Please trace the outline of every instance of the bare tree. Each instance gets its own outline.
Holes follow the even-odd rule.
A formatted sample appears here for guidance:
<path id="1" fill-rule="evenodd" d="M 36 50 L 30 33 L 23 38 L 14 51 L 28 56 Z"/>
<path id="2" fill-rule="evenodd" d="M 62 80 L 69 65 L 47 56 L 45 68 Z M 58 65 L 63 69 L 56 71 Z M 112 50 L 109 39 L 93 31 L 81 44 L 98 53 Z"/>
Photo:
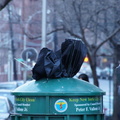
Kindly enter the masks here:
<path id="1" fill-rule="evenodd" d="M 102 1 L 98 0 L 96 1 L 92 0 L 88 0 L 84 1 L 84 0 L 79 1 L 73 0 L 64 0 L 59 3 L 58 4 L 57 8 L 59 8 L 58 13 L 61 20 L 61 26 L 63 26 L 63 29 L 72 36 L 83 40 L 87 46 L 88 50 L 88 56 L 90 61 L 90 65 L 92 70 L 94 80 L 94 84 L 98 86 L 99 86 L 98 80 L 97 79 L 97 75 L 96 71 L 97 61 L 96 57 L 101 54 L 100 50 L 103 46 L 104 44 L 109 42 L 113 43 L 113 39 L 115 44 L 114 51 L 115 60 L 114 67 L 115 68 L 118 66 L 119 62 L 118 63 L 119 57 L 118 59 L 119 54 L 118 52 L 119 50 L 117 46 L 119 45 L 120 20 L 119 15 L 120 11 L 119 10 L 119 3 L 120 1 L 116 0 L 117 1 Z M 120 119 L 118 117 L 119 112 L 118 105 L 118 80 L 117 82 L 115 77 L 114 79 L 114 113 L 113 118 L 116 120 Z M 114 38 L 118 35 L 117 39 Z M 110 54 L 109 52 L 107 53 L 103 53 L 106 54 Z"/>
<path id="2" fill-rule="evenodd" d="M 113 37 L 119 32 L 120 28 L 119 24 L 116 23 L 120 20 L 116 19 L 113 19 L 116 17 L 113 15 L 117 14 L 116 11 L 113 10 L 115 7 L 118 11 L 117 5 L 119 4 L 118 0 L 117 2 L 112 1 L 112 0 L 108 2 L 107 0 L 103 1 L 99 0 L 98 1 L 94 0 L 85 0 L 87 1 L 81 0 L 59 0 L 57 1 L 53 0 L 52 2 L 48 0 L 48 3 L 50 3 L 51 7 L 50 9 L 52 14 L 51 13 L 51 18 L 56 14 L 56 20 L 57 28 L 55 29 L 48 30 L 47 35 L 49 35 L 57 31 L 63 31 L 66 35 L 68 37 L 72 36 L 70 37 L 78 38 L 84 41 L 88 49 L 88 54 L 89 60 L 93 75 L 95 85 L 99 86 L 98 80 L 97 77 L 96 69 L 97 63 L 97 59 L 96 61 L 98 55 L 102 54 L 100 51 L 101 47 L 106 43 L 111 40 L 112 36 Z M 41 37 L 41 35 L 40 34 L 33 37 L 32 35 L 28 35 L 28 33 L 25 34 L 31 39 L 36 39 Z M 51 21 L 53 24 L 53 19 L 51 19 Z M 56 9 L 56 11 L 53 10 Z M 106 53 L 104 54 L 109 54 L 107 53 Z"/>
<path id="3" fill-rule="evenodd" d="M 62 1 L 57 1 L 57 7 L 56 5 L 57 11 L 58 21 L 57 21 L 59 25 L 59 30 L 63 30 L 71 36 L 77 38 L 82 39 L 87 46 L 88 50 L 88 54 L 89 60 L 93 75 L 95 85 L 99 86 L 98 79 L 97 81 L 96 65 L 97 67 L 96 56 L 98 56 L 100 53 L 100 48 L 114 36 L 119 32 L 120 28 L 120 27 L 118 24 L 115 28 L 114 26 L 117 21 L 115 20 L 113 20 L 115 12 L 115 11 L 112 10 L 118 3 L 113 4 L 112 2 L 108 4 L 106 4 L 107 1 L 102 2 L 99 0 L 98 1 L 92 0 L 85 0 L 87 1 L 82 0 L 78 1 L 79 0 L 60 0 Z M 107 14 L 109 12 L 109 14 L 113 17 L 109 17 L 111 16 Z"/>
<path id="4" fill-rule="evenodd" d="M 111 1 L 108 2 L 107 0 L 103 1 L 97 0 L 99 1 L 93 0 L 85 0 L 87 1 L 81 0 L 59 0 L 57 1 L 53 0 L 52 2 L 48 0 L 49 5 L 50 7 L 51 4 L 51 8 L 49 7 L 49 8 L 51 11 L 51 16 L 48 17 L 51 17 L 56 16 L 56 20 L 55 24 L 57 24 L 57 28 L 56 29 L 52 29 L 47 31 L 47 35 L 49 35 L 57 31 L 63 31 L 66 35 L 67 37 L 71 36 L 77 38 L 82 39 L 87 46 L 88 50 L 88 54 L 89 60 L 93 75 L 95 85 L 99 86 L 96 69 L 97 64 L 96 60 L 99 55 L 104 54 L 100 52 L 102 46 L 106 43 L 111 40 L 112 36 L 113 37 L 119 32 L 120 28 L 119 24 L 118 23 L 119 19 L 115 19 L 116 11 L 114 11 L 114 9 L 115 7 L 118 11 L 117 5 L 119 5 L 119 1 L 115 2 L 111 0 Z M 25 31 L 25 34 L 31 39 L 36 39 L 41 38 L 41 34 L 39 32 L 39 35 L 33 35 L 28 32 L 30 31 Z M 41 12 L 36 12 L 31 16 L 27 25 L 27 26 L 32 24 L 29 24 L 34 20 L 34 16 L 37 14 L 41 14 Z M 49 19 L 49 22 L 53 23 L 53 19 Z M 25 30 L 30 30 L 29 27 Z M 106 54 L 111 54 L 109 53 L 103 53 Z M 36 33 L 38 32 L 33 31 Z M 31 28 L 34 29 L 34 27 Z M 53 10 L 55 9 L 56 11 Z"/>

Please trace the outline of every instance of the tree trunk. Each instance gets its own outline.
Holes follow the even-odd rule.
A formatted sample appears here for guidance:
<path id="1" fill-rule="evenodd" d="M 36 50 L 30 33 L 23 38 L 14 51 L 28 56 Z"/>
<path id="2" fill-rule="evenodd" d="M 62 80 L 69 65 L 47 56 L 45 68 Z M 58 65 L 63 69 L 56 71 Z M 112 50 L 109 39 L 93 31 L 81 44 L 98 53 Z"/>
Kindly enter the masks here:
<path id="1" fill-rule="evenodd" d="M 97 66 L 91 66 L 92 72 L 94 82 L 94 86 L 95 85 L 99 87 L 99 84 L 97 76 L 96 67 Z"/>
<path id="2" fill-rule="evenodd" d="M 99 88 L 99 84 L 97 76 L 96 67 L 96 56 L 91 54 L 90 56 L 90 53 L 88 53 L 89 63 L 90 61 L 90 66 L 92 71 L 92 75 L 94 83 L 94 85 L 98 86 Z"/>
<path id="3" fill-rule="evenodd" d="M 119 80 L 120 78 L 118 78 L 118 74 L 117 73 L 119 72 L 117 68 L 116 70 L 116 66 L 118 66 L 118 55 L 116 53 L 119 51 L 115 50 L 115 54 L 114 65 L 114 71 L 115 69 L 114 75 L 114 79 L 113 84 L 114 82 L 113 96 L 114 99 L 113 104 L 113 120 L 119 120 L 120 118 L 119 119 L 120 112 L 119 114 L 120 109 L 119 106 L 120 108 L 119 100 L 118 87 L 120 84 L 119 85 Z"/>

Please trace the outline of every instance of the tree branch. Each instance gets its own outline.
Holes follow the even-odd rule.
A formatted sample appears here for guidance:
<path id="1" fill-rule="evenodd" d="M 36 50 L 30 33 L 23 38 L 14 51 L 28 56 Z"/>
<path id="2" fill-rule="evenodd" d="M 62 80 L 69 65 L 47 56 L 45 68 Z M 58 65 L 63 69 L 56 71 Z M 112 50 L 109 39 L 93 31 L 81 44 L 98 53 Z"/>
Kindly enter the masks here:
<path id="1" fill-rule="evenodd" d="M 105 40 L 99 44 L 95 51 L 95 54 L 101 46 L 106 43 L 106 42 L 112 40 L 109 38 L 111 38 L 115 35 L 120 31 L 120 26 L 119 28 L 115 30 L 112 34 L 107 37 L 106 40 Z"/>
<path id="2" fill-rule="evenodd" d="M 47 33 L 47 35 L 49 35 L 55 32 L 64 30 L 64 28 L 62 26 L 61 28 L 57 28 Z M 41 35 L 33 37 L 32 37 L 29 35 L 24 31 L 24 34 L 30 39 L 37 39 L 43 37 Z"/>

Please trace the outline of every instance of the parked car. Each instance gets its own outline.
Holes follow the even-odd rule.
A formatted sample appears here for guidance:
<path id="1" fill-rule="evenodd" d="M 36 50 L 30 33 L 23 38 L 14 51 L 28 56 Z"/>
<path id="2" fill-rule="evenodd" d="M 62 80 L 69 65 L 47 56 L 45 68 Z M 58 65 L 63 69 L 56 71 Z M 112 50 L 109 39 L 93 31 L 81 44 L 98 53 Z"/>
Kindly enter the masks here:
<path id="1" fill-rule="evenodd" d="M 11 102 L 8 98 L 4 96 L 0 96 L 0 120 L 10 120 L 10 113 L 13 112 L 13 106 Z"/>
<path id="2" fill-rule="evenodd" d="M 8 90 L 13 90 L 23 84 L 24 84 L 24 81 L 12 81 L 10 82 L 0 82 L 0 89 L 8 89 L 6 90 L 10 89 Z"/>
<path id="3" fill-rule="evenodd" d="M 23 84 L 24 84 L 24 81 L 15 81 L 11 82 L 1 82 L 0 85 L 0 96 L 2 96 L 7 97 L 13 104 L 14 102 L 14 97 L 11 93 L 12 91 Z"/>
<path id="4" fill-rule="evenodd" d="M 24 81 L 15 81 L 11 82 L 1 82 L 0 85 L 0 120 L 10 120 L 10 112 L 11 114 L 14 110 L 13 103 L 14 105 L 14 97 L 11 93 L 12 91 L 21 85 L 24 84 Z"/>
<path id="5" fill-rule="evenodd" d="M 102 79 L 111 79 L 113 75 L 113 69 L 107 67 L 103 69 L 97 68 L 98 77 Z"/>
<path id="6" fill-rule="evenodd" d="M 2 89 L 0 89 L 0 96 L 6 97 L 10 100 L 13 105 L 14 103 L 14 96 L 10 93 L 14 90 Z"/>

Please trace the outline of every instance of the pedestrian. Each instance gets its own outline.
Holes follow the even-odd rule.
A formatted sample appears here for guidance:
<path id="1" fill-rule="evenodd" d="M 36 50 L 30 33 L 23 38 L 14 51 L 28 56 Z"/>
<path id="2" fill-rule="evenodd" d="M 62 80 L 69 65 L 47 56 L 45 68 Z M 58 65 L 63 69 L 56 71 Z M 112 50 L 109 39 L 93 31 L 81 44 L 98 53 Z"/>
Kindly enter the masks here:
<path id="1" fill-rule="evenodd" d="M 83 73 L 79 75 L 78 78 L 83 80 L 89 82 L 89 80 L 88 75 L 87 75 Z"/>

